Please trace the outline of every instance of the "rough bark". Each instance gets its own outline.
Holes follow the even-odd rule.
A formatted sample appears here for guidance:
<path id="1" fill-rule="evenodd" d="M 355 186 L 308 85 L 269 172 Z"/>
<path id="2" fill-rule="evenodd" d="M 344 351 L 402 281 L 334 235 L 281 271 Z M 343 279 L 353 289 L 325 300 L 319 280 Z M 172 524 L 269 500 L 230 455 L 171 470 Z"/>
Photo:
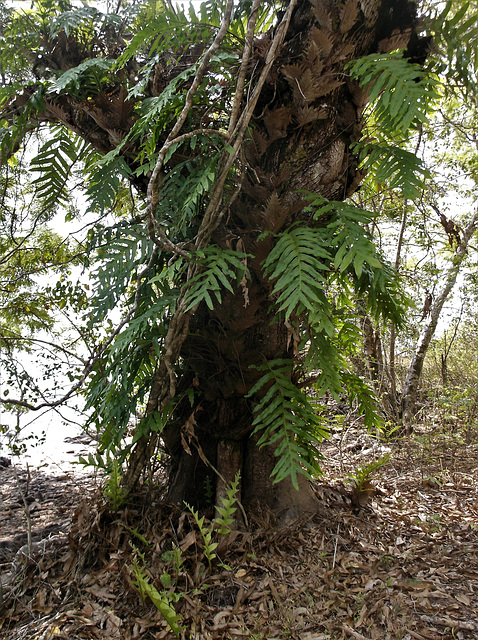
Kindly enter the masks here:
<path id="1" fill-rule="evenodd" d="M 416 347 L 409 365 L 402 391 L 401 412 L 404 424 L 410 429 L 415 414 L 419 385 L 426 354 L 434 334 L 444 305 L 454 287 L 463 262 L 467 254 L 467 249 L 470 241 L 478 227 L 478 214 L 475 214 L 472 219 L 459 236 L 459 241 L 455 249 L 451 267 L 444 276 L 444 284 L 429 309 L 429 316 L 421 331 Z"/>
<path id="2" fill-rule="evenodd" d="M 206 237 L 220 247 L 238 249 L 253 255 L 248 264 L 252 278 L 237 295 L 223 294 L 223 304 L 211 311 L 203 305 L 188 314 L 180 307 L 171 323 L 169 337 L 153 383 L 147 411 L 157 411 L 172 394 L 191 388 L 200 392 L 192 405 L 179 403 L 172 421 L 161 436 L 171 457 L 169 500 L 204 504 L 208 486 L 215 487 L 218 474 L 217 497 L 223 496 L 224 482 L 230 481 L 238 466 L 243 470 L 242 499 L 246 505 L 265 504 L 277 511 L 287 511 L 302 497 L 301 511 L 313 508 L 314 499 L 305 482 L 298 495 L 287 481 L 273 486 L 269 476 L 275 462 L 272 448 L 258 450 L 251 435 L 254 400 L 246 396 L 259 377 L 254 365 L 294 355 L 287 326 L 273 320 L 269 312 L 271 285 L 264 277 L 261 264 L 272 248 L 273 238 L 258 239 L 263 231 L 278 232 L 297 220 L 308 223 L 301 189 L 314 192 L 332 200 L 342 200 L 354 193 L 362 178 L 350 145 L 360 138 L 366 95 L 349 76 L 345 64 L 367 54 L 405 48 L 416 28 L 415 4 L 406 0 L 346 0 L 343 4 L 332 0 L 299 0 L 276 54 L 271 53 L 278 40 L 273 30 L 254 40 L 247 68 L 248 96 L 255 96 L 247 140 L 240 138 L 242 180 L 221 217 L 203 232 L 204 220 L 196 237 L 196 246 L 203 246 Z M 62 123 L 104 153 L 114 149 L 134 125 L 134 105 L 120 79 L 115 89 L 81 100 L 69 95 L 47 96 L 43 111 L 30 117 L 29 128 L 43 121 Z M 88 54 L 62 34 L 52 42 L 45 42 L 45 53 L 54 67 L 63 71 L 79 64 Z M 132 487 L 153 452 L 159 438 L 155 435 L 141 438 L 132 451 L 127 481 Z M 153 96 L 183 69 L 159 62 L 148 90 Z M 157 187 L 154 176 L 150 181 L 140 180 L 136 186 L 148 194 L 153 219 Z M 123 148 L 124 159 L 134 170 L 138 150 L 133 141 Z M 28 90 L 10 102 L 11 115 L 21 111 L 29 96 Z M 203 51 L 197 47 L 190 52 L 189 63 L 198 60 Z M 151 220 L 150 234 L 160 233 Z M 231 131 L 241 127 L 231 118 Z M 259 81 L 263 82 L 260 93 L 253 90 Z M 158 141 L 164 150 L 169 138 Z M 242 109 L 250 108 L 247 96 Z"/>

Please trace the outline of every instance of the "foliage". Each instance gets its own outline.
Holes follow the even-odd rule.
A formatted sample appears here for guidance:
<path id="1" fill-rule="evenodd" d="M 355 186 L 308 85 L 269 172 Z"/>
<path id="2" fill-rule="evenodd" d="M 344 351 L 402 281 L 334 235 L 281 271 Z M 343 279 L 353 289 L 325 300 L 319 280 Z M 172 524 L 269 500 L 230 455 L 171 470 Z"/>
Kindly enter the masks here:
<path id="1" fill-rule="evenodd" d="M 103 490 L 103 494 L 110 508 L 114 511 L 116 511 L 121 508 L 124 504 L 126 496 L 126 492 L 121 488 L 121 483 L 123 475 L 122 472 L 121 464 L 117 458 L 113 458 L 111 467 L 111 471 L 105 483 Z"/>
<path id="2" fill-rule="evenodd" d="M 41 174 L 31 182 L 36 189 L 35 196 L 41 200 L 45 208 L 53 209 L 59 205 L 64 206 L 69 204 L 71 197 L 69 187 L 69 178 L 73 167 L 84 157 L 87 146 L 81 138 L 70 133 L 63 126 L 51 127 L 51 137 L 43 144 L 38 153 L 32 160 L 30 166 L 30 172 Z"/>
<path id="3" fill-rule="evenodd" d="M 275 360 L 267 363 L 258 368 L 263 374 L 259 381 L 250 391 L 249 395 L 256 394 L 267 385 L 267 391 L 255 407 L 255 418 L 253 424 L 255 432 L 263 431 L 257 445 L 276 444 L 274 454 L 279 460 L 271 473 L 275 482 L 279 482 L 289 475 L 295 488 L 298 489 L 297 473 L 301 473 L 309 477 L 320 473 L 318 460 L 322 457 L 318 447 L 323 438 L 327 436 L 327 430 L 306 396 L 291 380 L 291 362 L 286 360 Z"/>
<path id="4" fill-rule="evenodd" d="M 353 485 L 354 489 L 359 493 L 367 490 L 371 475 L 384 466 L 390 460 L 390 454 L 385 454 L 385 455 L 369 463 L 363 464 L 353 473 L 348 475 L 348 482 Z"/>
<path id="5" fill-rule="evenodd" d="M 194 257 L 200 259 L 202 269 L 199 273 L 188 280 L 188 290 L 186 294 L 187 311 L 201 302 L 205 302 L 210 310 L 216 305 L 211 297 L 212 293 L 221 305 L 221 291 L 227 290 L 233 293 L 234 291 L 229 279 L 239 281 L 245 277 L 246 273 L 245 261 L 248 257 L 238 251 L 223 250 L 218 247 L 211 246 L 203 251 L 195 252 Z"/>
<path id="6" fill-rule="evenodd" d="M 136 557 L 131 568 L 134 583 L 144 601 L 148 597 L 164 618 L 172 632 L 179 638 L 183 628 L 180 624 L 181 618 L 176 612 L 173 605 L 179 594 L 172 593 L 166 590 L 158 591 L 155 586 L 150 583 L 148 575 L 145 568 L 144 555 L 139 552 L 139 550 L 135 549 Z"/>
<path id="7" fill-rule="evenodd" d="M 165 589 L 158 591 L 155 586 L 150 583 L 144 555 L 132 544 L 135 556 L 131 569 L 133 581 L 144 601 L 148 597 L 164 618 L 172 632 L 178 637 L 183 628 L 180 624 L 181 616 L 176 613 L 173 605 L 184 597 L 185 593 L 178 591 L 178 582 L 181 572 L 185 570 L 185 559 L 179 546 L 173 544 L 172 549 L 163 553 L 161 559 L 174 565 L 175 583 L 174 583 L 170 572 L 166 571 L 161 574 L 160 579 Z M 226 488 L 226 497 L 222 498 L 222 506 L 216 506 L 219 515 L 211 522 L 206 524 L 206 519 L 190 506 L 186 504 L 201 535 L 204 551 L 210 571 L 213 563 L 218 557 L 216 552 L 220 539 L 229 533 L 235 511 L 240 478 L 239 473 L 235 478 Z M 136 531 L 130 531 L 144 543 L 148 544 L 147 540 Z M 219 566 L 231 570 L 225 565 L 219 562 Z M 191 577 L 190 582 L 194 585 L 195 579 Z M 202 587 L 207 589 L 207 584 L 203 583 Z"/>
<path id="8" fill-rule="evenodd" d="M 235 506 L 239 489 L 240 477 L 240 472 L 238 472 L 234 480 L 226 488 L 226 497 L 221 498 L 222 505 L 216 505 L 216 509 L 219 515 L 212 521 L 217 530 L 218 536 L 226 536 L 230 531 L 230 525 L 234 523 L 234 518 L 233 514 L 238 510 Z"/>

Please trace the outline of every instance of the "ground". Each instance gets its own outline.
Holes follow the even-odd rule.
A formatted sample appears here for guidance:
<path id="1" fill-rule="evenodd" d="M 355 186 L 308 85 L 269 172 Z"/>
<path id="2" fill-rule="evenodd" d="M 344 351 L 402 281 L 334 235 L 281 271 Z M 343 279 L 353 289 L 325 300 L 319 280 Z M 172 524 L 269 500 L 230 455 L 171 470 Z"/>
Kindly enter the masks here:
<path id="1" fill-rule="evenodd" d="M 33 531 L 43 535 L 43 543 L 34 542 L 31 561 L 19 547 L 26 538 L 14 538 L 27 530 L 24 505 L 25 479 L 11 468 L 0 468 L 1 497 L 0 546 L 3 590 L 0 626 L 0 638 L 5 640 L 117 638 L 121 640 L 175 638 L 159 610 L 148 599 L 143 603 L 134 584 L 134 566 L 162 593 L 161 601 L 181 616 L 179 637 L 210 640 L 246 637 L 256 640 L 291 638 L 299 640 L 365 639 L 401 640 L 476 639 L 478 635 L 478 432 L 458 433 L 437 426 L 417 428 L 413 435 L 383 443 L 350 426 L 337 429 L 325 446 L 324 477 L 313 486 L 320 502 L 316 515 L 274 528 L 271 515 L 250 523 L 248 530 L 213 536 L 207 545 L 190 511 L 166 508 L 160 482 L 150 482 L 147 497 L 141 495 L 115 513 L 108 508 L 94 478 L 50 478 L 39 472 L 31 472 L 27 501 L 30 505 Z M 363 466 L 389 453 L 391 458 L 367 478 Z M 360 492 L 350 475 L 363 479 Z M 206 520 L 201 526 L 206 535 Z"/>

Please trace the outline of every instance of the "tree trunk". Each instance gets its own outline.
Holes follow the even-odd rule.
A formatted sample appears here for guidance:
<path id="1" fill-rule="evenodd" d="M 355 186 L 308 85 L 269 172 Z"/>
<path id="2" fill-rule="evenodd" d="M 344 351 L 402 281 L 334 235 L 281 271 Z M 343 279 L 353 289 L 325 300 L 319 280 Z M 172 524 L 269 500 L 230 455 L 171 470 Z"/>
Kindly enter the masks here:
<path id="1" fill-rule="evenodd" d="M 463 262 L 466 256 L 469 243 L 478 226 L 478 214 L 475 214 L 470 222 L 462 232 L 460 241 L 454 252 L 452 265 L 444 277 L 445 284 L 430 307 L 428 319 L 423 327 L 410 363 L 404 385 L 402 390 L 401 413 L 405 426 L 410 430 L 416 409 L 417 397 L 422 370 L 427 351 L 436 329 L 443 306 L 455 284 Z"/>

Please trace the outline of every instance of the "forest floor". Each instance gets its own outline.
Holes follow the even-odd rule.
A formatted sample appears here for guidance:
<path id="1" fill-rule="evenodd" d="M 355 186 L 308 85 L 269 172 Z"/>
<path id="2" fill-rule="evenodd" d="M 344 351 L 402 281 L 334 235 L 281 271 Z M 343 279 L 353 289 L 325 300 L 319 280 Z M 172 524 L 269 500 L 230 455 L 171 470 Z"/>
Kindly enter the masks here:
<path id="1" fill-rule="evenodd" d="M 109 510 L 93 476 L 48 477 L 40 471 L 0 468 L 0 565 L 3 587 L 0 591 L 0 637 L 4 640 L 97 639 L 145 640 L 175 638 L 159 609 L 182 630 L 177 633 L 185 640 L 254 639 L 330 640 L 334 639 L 401 640 L 478 639 L 478 431 L 469 429 L 466 433 L 421 426 L 412 436 L 383 443 L 351 427 L 336 431 L 324 447 L 324 476 L 314 487 L 320 503 L 315 515 L 276 529 L 266 516 L 246 531 L 235 531 L 217 539 L 219 546 L 210 549 L 211 563 L 207 561 L 203 537 L 190 513 L 170 510 L 161 504 L 161 484 L 151 483 L 146 501 L 138 499 L 115 513 Z M 135 569 L 159 591 L 156 609 L 149 598 L 143 603 L 134 583 Z M 389 453 L 391 458 L 368 478 L 365 466 Z M 28 512 L 33 536 L 31 553 L 25 548 Z M 364 480 L 360 491 L 350 483 L 350 475 Z"/>

